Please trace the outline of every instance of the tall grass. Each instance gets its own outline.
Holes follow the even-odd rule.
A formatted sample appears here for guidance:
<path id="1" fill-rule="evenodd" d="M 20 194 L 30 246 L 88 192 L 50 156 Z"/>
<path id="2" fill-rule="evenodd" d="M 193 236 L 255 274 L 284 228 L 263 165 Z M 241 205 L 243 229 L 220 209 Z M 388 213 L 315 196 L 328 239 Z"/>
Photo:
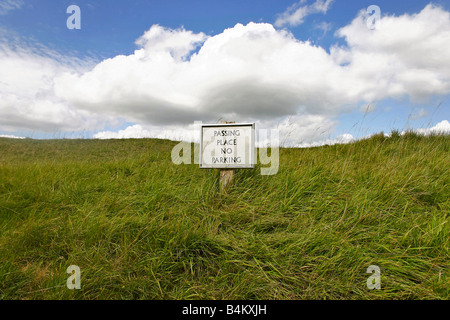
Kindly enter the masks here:
<path id="1" fill-rule="evenodd" d="M 258 166 L 253 170 L 237 170 L 233 189 L 227 194 L 219 193 L 218 170 L 199 169 L 197 165 L 173 165 L 170 155 L 175 142 L 149 139 L 123 140 L 22 140 L 0 139 L 0 298 L 5 299 L 446 299 L 450 298 L 449 263 L 449 167 L 449 136 L 438 135 L 425 137 L 409 133 L 388 138 L 382 134 L 352 144 L 303 149 L 280 149 L 280 171 L 275 176 L 260 176 Z M 78 265 L 81 270 L 81 290 L 69 290 L 66 286 L 68 265 Z M 369 290 L 366 285 L 370 264 L 381 267 L 381 289 Z"/>

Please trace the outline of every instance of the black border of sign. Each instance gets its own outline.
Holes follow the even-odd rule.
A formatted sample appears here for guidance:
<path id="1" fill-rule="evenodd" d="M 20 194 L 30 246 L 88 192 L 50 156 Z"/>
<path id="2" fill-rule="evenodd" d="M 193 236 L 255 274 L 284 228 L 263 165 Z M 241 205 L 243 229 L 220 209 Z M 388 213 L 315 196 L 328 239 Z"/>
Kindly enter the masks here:
<path id="1" fill-rule="evenodd" d="M 256 164 L 255 153 L 255 123 L 226 123 L 222 124 L 201 124 L 200 133 L 199 166 L 199 168 L 204 169 L 254 169 Z M 203 158 L 203 128 L 206 127 L 246 127 L 251 126 L 251 138 L 252 140 L 250 148 L 251 150 L 250 161 L 251 165 L 237 166 L 239 165 L 217 166 L 202 166 Z"/>

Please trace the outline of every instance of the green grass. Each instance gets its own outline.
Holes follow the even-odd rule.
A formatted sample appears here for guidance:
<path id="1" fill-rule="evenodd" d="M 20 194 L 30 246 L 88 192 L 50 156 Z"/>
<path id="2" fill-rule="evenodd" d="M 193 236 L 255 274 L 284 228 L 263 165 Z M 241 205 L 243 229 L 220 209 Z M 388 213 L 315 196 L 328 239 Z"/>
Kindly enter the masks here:
<path id="1" fill-rule="evenodd" d="M 449 199 L 450 137 L 441 135 L 425 137 L 409 133 L 385 138 L 382 134 L 352 144 L 303 149 L 280 149 L 280 171 L 274 176 L 261 176 L 259 164 L 255 170 L 237 170 L 233 189 L 227 195 L 219 192 L 218 170 L 199 169 L 197 165 L 174 165 L 171 161 L 171 151 L 176 142 L 148 139 L 124 140 L 24 140 L 0 139 L 0 299 L 450 299 L 449 260 Z M 67 268 L 70 264 L 81 267 L 81 290 L 67 290 Z M 366 268 L 374 264 L 381 268 L 381 290 L 368 290 Z"/>

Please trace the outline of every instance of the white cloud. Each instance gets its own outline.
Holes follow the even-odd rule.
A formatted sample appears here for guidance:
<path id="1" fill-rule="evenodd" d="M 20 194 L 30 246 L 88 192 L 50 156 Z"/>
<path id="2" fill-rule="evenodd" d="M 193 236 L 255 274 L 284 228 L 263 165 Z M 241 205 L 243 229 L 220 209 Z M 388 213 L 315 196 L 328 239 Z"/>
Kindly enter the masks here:
<path id="1" fill-rule="evenodd" d="M 0 138 L 4 138 L 17 139 L 25 139 L 25 137 L 23 137 L 12 135 L 8 135 L 0 134 Z"/>
<path id="2" fill-rule="evenodd" d="M 293 115 L 295 116 L 290 116 L 278 121 L 274 120 L 262 121 L 258 121 L 256 125 L 256 129 L 267 129 L 271 128 L 279 130 L 279 145 L 286 147 L 294 147 L 303 144 L 307 144 L 322 140 L 324 136 L 330 136 L 334 130 L 337 123 L 326 116 L 322 115 Z M 261 139 L 260 143 L 262 146 L 271 141 L 269 140 L 265 141 Z"/>
<path id="3" fill-rule="evenodd" d="M 443 120 L 434 126 L 429 128 L 422 128 L 407 130 L 400 132 L 401 136 L 411 131 L 418 134 L 428 136 L 426 135 L 435 134 L 440 134 L 449 135 L 450 133 L 450 122 L 447 120 Z M 391 137 L 392 133 L 384 133 L 385 138 L 386 137 Z"/>
<path id="4" fill-rule="evenodd" d="M 129 56 L 120 56 L 106 60 L 99 64 L 91 71 L 81 75 L 65 74 L 55 80 L 55 92 L 61 98 L 83 109 L 108 112 L 126 117 L 131 122 L 156 124 L 189 123 L 195 120 L 212 121 L 222 118 L 233 120 L 250 119 L 273 119 L 295 114 L 302 109 L 304 114 L 318 114 L 328 111 L 336 113 L 335 106 L 339 104 L 339 92 L 332 83 L 338 75 L 340 67 L 335 64 L 325 50 L 297 40 L 288 32 L 275 30 L 271 24 L 250 23 L 246 26 L 238 24 L 222 33 L 205 40 L 201 48 L 186 61 L 181 60 L 173 55 L 172 47 L 167 47 L 163 50 L 142 47 Z M 178 38 L 176 31 L 160 30 L 160 38 L 169 38 L 160 41 L 179 48 L 173 37 Z M 323 89 L 329 89 L 329 95 L 325 96 L 320 94 Z"/>
<path id="5" fill-rule="evenodd" d="M 336 123 L 324 116 L 312 115 L 294 116 L 288 117 L 278 122 L 273 120 L 259 121 L 255 122 L 257 141 L 257 146 L 260 147 L 266 146 L 268 142 L 279 146 L 288 147 L 294 147 L 300 145 L 313 145 L 316 140 L 323 141 L 322 136 L 329 136 L 333 130 Z M 93 139 L 118 139 L 141 138 L 154 138 L 193 142 L 199 143 L 199 127 L 195 124 L 191 124 L 184 126 L 174 125 L 162 128 L 160 126 L 142 125 L 137 124 L 118 131 L 101 131 L 93 135 Z M 270 129 L 278 129 L 278 141 L 272 140 Z M 333 140 L 327 139 L 328 142 Z"/>
<path id="6" fill-rule="evenodd" d="M 292 26 L 297 26 L 303 23 L 306 16 L 313 14 L 321 13 L 325 14 L 327 12 L 334 0 L 316 0 L 313 4 L 307 5 L 303 5 L 307 0 L 302 0 L 291 6 L 283 13 L 278 16 L 274 24 L 275 26 L 280 27 L 287 25 Z"/>
<path id="7" fill-rule="evenodd" d="M 203 33 L 194 34 L 192 31 L 187 31 L 183 28 L 173 30 L 158 25 L 154 25 L 134 42 L 142 48 L 143 48 L 145 53 L 149 53 L 153 55 L 158 52 L 159 53 L 166 54 L 168 51 L 172 57 L 177 61 L 185 60 L 188 55 L 207 39 L 207 36 Z"/>
<path id="8" fill-rule="evenodd" d="M 194 130 L 193 125 L 190 125 L 186 127 L 175 126 L 171 126 L 162 130 L 160 127 L 150 126 L 145 126 L 137 124 L 128 127 L 122 130 L 116 131 L 102 131 L 94 134 L 93 139 L 125 139 L 136 138 L 134 139 L 148 138 L 167 139 L 177 141 L 182 141 L 197 142 L 197 134 Z"/>
<path id="9" fill-rule="evenodd" d="M 320 47 L 296 39 L 287 30 L 276 30 L 272 25 L 264 23 L 250 23 L 246 26 L 239 24 L 215 36 L 207 37 L 180 29 L 175 30 L 154 26 L 137 41 L 142 46 L 130 56 L 119 56 L 102 62 L 89 72 L 82 74 L 65 74 L 55 79 L 55 91 L 58 97 L 82 109 L 123 117 L 132 122 L 163 125 L 189 123 L 195 120 L 214 121 L 220 118 L 239 121 L 281 119 L 291 115 L 325 115 L 331 118 L 358 105 L 372 103 L 386 98 L 421 97 L 450 93 L 450 60 L 444 57 L 450 56 L 450 26 L 449 13 L 437 7 L 427 6 L 420 14 L 397 17 L 383 17 L 381 30 L 368 30 L 361 14 L 349 25 L 337 32 L 348 41 L 348 47 L 333 48 L 330 55 Z M 189 58 L 186 58 L 197 44 L 201 48 Z M 406 40 L 403 34 L 404 28 L 409 30 Z M 406 54 L 412 51 L 422 53 L 412 56 Z"/>
<path id="10" fill-rule="evenodd" d="M 0 15 L 4 15 L 9 13 L 9 12 L 14 10 L 19 9 L 23 6 L 24 2 L 21 0 L 1 0 L 0 3 Z"/>
<path id="11" fill-rule="evenodd" d="M 304 148 L 338 144 L 346 144 L 351 143 L 357 141 L 351 134 L 343 134 L 333 139 L 324 139 L 311 142 L 304 142 L 293 146 L 295 147 Z M 437 134 L 443 134 L 450 135 L 450 122 L 447 120 L 443 120 L 434 126 L 430 128 L 420 128 L 412 130 L 414 132 L 418 134 L 424 135 Z M 385 136 L 388 137 L 392 134 L 386 132 Z M 404 135 L 407 131 L 402 131 L 400 135 Z M 360 139 L 366 139 L 372 136 L 367 136 Z"/>
<path id="12" fill-rule="evenodd" d="M 334 139 L 325 139 L 312 142 L 308 143 L 302 143 L 295 146 L 295 147 L 302 148 L 317 147 L 327 145 L 343 144 L 347 144 L 355 141 L 354 137 L 350 134 L 343 134 L 341 135 L 340 135 Z"/>
<path id="13" fill-rule="evenodd" d="M 0 47 L 0 130 L 5 131 L 13 131 L 20 129 L 47 131 L 62 131 L 87 129 L 98 121 L 90 113 L 79 109 L 55 95 L 54 88 L 54 78 L 64 73 L 74 73 L 85 72 L 92 62 L 88 60 L 84 61 L 73 57 L 67 57 L 42 46 L 34 46 L 15 38 L 6 38 L 2 32 Z"/>
<path id="14" fill-rule="evenodd" d="M 390 97 L 397 98 L 408 96 L 414 101 L 420 101 L 434 94 L 448 94 L 450 90 L 450 59 L 446 58 L 450 56 L 450 13 L 430 4 L 425 7 L 420 13 L 411 15 L 406 14 L 398 17 L 394 16 L 386 16 L 381 19 L 379 28 L 371 31 L 365 24 L 366 13 L 362 11 L 352 23 L 337 31 L 337 35 L 345 38 L 348 46 L 344 48 L 334 47 L 331 51 L 336 62 L 341 64 L 348 63 L 347 70 L 347 75 L 350 79 L 355 80 L 353 93 L 370 102 Z"/>
<path id="15" fill-rule="evenodd" d="M 336 33 L 346 41 L 346 46 L 332 48 L 330 54 L 323 48 L 297 39 L 287 30 L 278 30 L 268 23 L 238 24 L 214 36 L 191 32 L 182 28 L 174 30 L 154 25 L 137 40 L 138 49 L 131 55 L 121 55 L 102 61 L 92 67 L 46 49 L 39 51 L 20 44 L 7 43 L 0 46 L 0 130 L 7 131 L 19 128 L 37 130 L 79 130 L 97 128 L 103 123 L 117 124 L 123 121 L 140 124 L 120 132 L 102 131 L 96 137 L 156 136 L 165 130 L 173 130 L 175 139 L 185 127 L 195 121 L 214 122 L 221 118 L 238 121 L 255 121 L 263 128 L 280 128 L 282 140 L 291 145 L 321 141 L 335 129 L 338 115 L 362 105 L 373 104 L 387 98 L 400 98 L 423 99 L 436 94 L 450 94 L 450 13 L 430 4 L 418 14 L 382 17 L 382 27 L 375 30 L 367 29 L 362 12 L 348 25 Z M 326 11 L 331 2 L 317 0 L 315 8 Z M 165 137 L 172 138 L 171 133 L 165 132 Z"/>
<path id="16" fill-rule="evenodd" d="M 421 128 L 413 130 L 415 132 L 419 134 L 425 135 L 436 134 L 450 134 L 450 122 L 447 120 L 443 120 L 434 126 L 430 128 Z M 406 132 L 402 132 L 403 135 Z"/>
<path id="17" fill-rule="evenodd" d="M 321 22 L 321 23 L 315 25 L 315 28 L 323 31 L 322 37 L 324 37 L 332 28 L 332 24 L 330 23 L 325 22 Z"/>
<path id="18" fill-rule="evenodd" d="M 412 115 L 412 119 L 415 120 L 428 116 L 428 112 L 425 109 L 421 108 L 418 112 L 418 113 Z"/>
<path id="19" fill-rule="evenodd" d="M 153 137 L 152 133 L 138 125 L 132 125 L 134 126 L 130 126 L 123 130 L 117 131 L 119 132 L 108 131 L 104 131 L 94 134 L 93 138 L 96 139 L 118 139 L 141 138 L 153 138 Z"/>

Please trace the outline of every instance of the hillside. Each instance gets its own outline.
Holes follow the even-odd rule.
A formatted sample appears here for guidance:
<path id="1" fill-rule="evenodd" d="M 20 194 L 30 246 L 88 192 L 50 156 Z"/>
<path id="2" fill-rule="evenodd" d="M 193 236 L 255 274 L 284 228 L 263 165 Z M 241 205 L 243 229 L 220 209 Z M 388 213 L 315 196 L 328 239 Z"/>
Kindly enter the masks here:
<path id="1" fill-rule="evenodd" d="M 382 134 L 352 144 L 303 149 L 281 149 L 279 174 L 261 177 L 259 168 L 237 170 L 234 187 L 229 194 L 220 194 L 218 186 L 218 170 L 199 169 L 197 165 L 173 165 L 170 152 L 177 142 L 148 139 L 124 140 L 30 140 L 0 139 L 0 299 L 450 299 L 449 263 L 450 159 L 450 136 L 423 137 L 411 134 L 386 138 Z M 81 290 L 68 290 L 66 268 L 75 264 L 81 268 Z M 370 275 L 366 271 L 371 264 L 381 268 L 381 289 L 368 290 L 366 281 Z"/>

